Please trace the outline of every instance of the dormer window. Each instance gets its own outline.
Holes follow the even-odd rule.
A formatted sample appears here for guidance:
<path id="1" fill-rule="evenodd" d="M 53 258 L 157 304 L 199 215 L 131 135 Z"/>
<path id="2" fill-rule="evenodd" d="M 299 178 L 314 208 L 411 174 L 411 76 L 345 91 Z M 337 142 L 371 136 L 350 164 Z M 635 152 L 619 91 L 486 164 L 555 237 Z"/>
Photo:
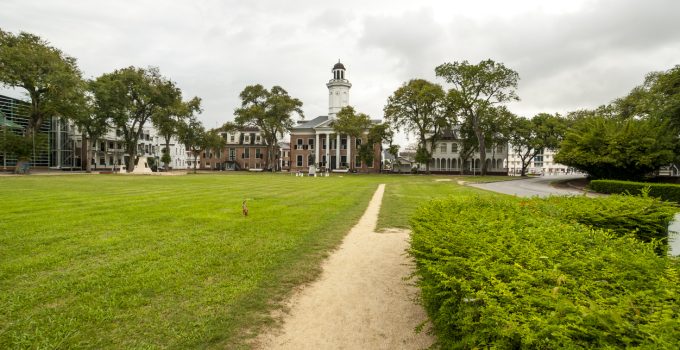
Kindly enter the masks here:
<path id="1" fill-rule="evenodd" d="M 250 135 L 245 135 L 244 138 L 244 142 L 245 144 L 249 144 L 250 142 Z"/>
<path id="2" fill-rule="evenodd" d="M 255 143 L 259 144 L 261 142 L 261 138 L 260 135 L 257 135 L 255 141 Z"/>

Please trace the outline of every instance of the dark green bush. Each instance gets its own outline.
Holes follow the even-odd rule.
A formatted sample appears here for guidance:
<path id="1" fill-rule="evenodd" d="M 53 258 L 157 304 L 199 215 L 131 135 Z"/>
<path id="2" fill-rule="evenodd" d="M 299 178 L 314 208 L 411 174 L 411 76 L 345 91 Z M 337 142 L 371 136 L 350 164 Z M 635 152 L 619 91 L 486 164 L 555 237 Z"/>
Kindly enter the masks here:
<path id="1" fill-rule="evenodd" d="M 645 242 L 659 241 L 663 245 L 667 244 L 668 232 L 668 227 L 678 209 L 675 205 L 647 196 L 612 195 L 607 197 L 592 198 L 582 197 L 552 197 L 545 199 L 534 199 L 530 201 L 533 205 L 539 206 L 543 213 L 558 218 L 587 225 L 592 227 L 609 230 L 620 236 L 632 233 L 639 239 Z"/>
<path id="2" fill-rule="evenodd" d="M 680 342 L 680 279 L 677 260 L 655 255 L 652 245 L 641 242 L 631 236 L 618 237 L 606 231 L 592 228 L 544 213 L 557 203 L 548 201 L 544 208 L 534 202 L 508 198 L 457 197 L 449 199 L 433 201 L 418 210 L 412 220 L 413 233 L 410 253 L 415 257 L 423 303 L 433 323 L 441 347 L 448 349 L 491 348 L 506 349 L 611 348 L 635 347 L 661 349 L 677 349 Z"/>
<path id="3" fill-rule="evenodd" d="M 614 180 L 592 180 L 589 185 L 590 189 L 597 192 L 611 194 L 615 194 L 628 193 L 634 195 L 640 194 L 647 188 L 649 188 L 649 196 L 655 197 L 664 200 L 680 203 L 680 185 L 674 184 L 646 183 Z"/>

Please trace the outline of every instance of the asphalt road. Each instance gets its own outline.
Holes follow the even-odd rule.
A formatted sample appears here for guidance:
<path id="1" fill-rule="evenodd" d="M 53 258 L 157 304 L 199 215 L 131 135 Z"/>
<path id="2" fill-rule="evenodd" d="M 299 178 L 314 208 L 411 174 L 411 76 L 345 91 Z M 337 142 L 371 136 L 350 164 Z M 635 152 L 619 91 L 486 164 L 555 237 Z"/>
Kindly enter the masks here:
<path id="1" fill-rule="evenodd" d="M 470 184 L 470 186 L 491 191 L 523 197 L 546 197 L 552 195 L 583 195 L 583 192 L 576 189 L 566 188 L 558 188 L 551 186 L 550 182 L 572 179 L 584 178 L 584 175 L 559 175 L 555 176 L 546 176 L 517 180 L 475 184 Z"/>

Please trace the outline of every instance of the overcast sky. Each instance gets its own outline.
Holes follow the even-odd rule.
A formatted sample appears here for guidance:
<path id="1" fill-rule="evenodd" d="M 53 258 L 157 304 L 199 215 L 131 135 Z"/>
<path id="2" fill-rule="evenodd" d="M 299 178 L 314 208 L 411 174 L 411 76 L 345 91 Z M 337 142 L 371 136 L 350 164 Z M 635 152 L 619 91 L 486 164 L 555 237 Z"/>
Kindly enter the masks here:
<path id="1" fill-rule="evenodd" d="M 380 119 L 387 98 L 404 82 L 414 78 L 423 78 L 446 85 L 434 76 L 434 67 L 442 63 L 466 60 L 475 63 L 490 57 L 517 71 L 521 79 L 518 91 L 521 101 L 510 105 L 512 112 L 529 117 L 539 112 L 562 113 L 577 109 L 596 107 L 624 94 L 640 83 L 647 72 L 668 69 L 680 62 L 680 0 L 529 1 L 418 1 L 408 0 L 354 1 L 289 0 L 285 1 L 92 1 L 66 1 L 3 0 L 0 13 L 0 29 L 13 32 L 26 31 L 39 35 L 77 60 L 85 77 L 90 78 L 127 66 L 158 66 L 162 74 L 176 82 L 187 98 L 198 96 L 203 99 L 204 113 L 200 116 L 208 128 L 233 119 L 233 111 L 239 104 L 238 94 L 247 85 L 259 83 L 267 87 L 279 85 L 304 102 L 305 117 L 309 119 L 328 112 L 327 82 L 331 77 L 331 67 L 340 59 L 347 69 L 346 76 L 352 84 L 350 103 L 359 111 Z M 21 92 L 0 90 L 15 97 L 21 97 Z"/>

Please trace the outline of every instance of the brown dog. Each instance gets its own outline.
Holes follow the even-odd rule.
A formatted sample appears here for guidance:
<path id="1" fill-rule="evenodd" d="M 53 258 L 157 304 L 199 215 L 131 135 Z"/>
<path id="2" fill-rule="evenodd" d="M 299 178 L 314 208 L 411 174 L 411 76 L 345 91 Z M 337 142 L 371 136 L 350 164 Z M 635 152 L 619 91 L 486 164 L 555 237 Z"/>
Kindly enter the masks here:
<path id="1" fill-rule="evenodd" d="M 248 209 L 247 204 L 245 199 L 242 204 L 242 211 L 244 216 L 248 216 Z"/>

